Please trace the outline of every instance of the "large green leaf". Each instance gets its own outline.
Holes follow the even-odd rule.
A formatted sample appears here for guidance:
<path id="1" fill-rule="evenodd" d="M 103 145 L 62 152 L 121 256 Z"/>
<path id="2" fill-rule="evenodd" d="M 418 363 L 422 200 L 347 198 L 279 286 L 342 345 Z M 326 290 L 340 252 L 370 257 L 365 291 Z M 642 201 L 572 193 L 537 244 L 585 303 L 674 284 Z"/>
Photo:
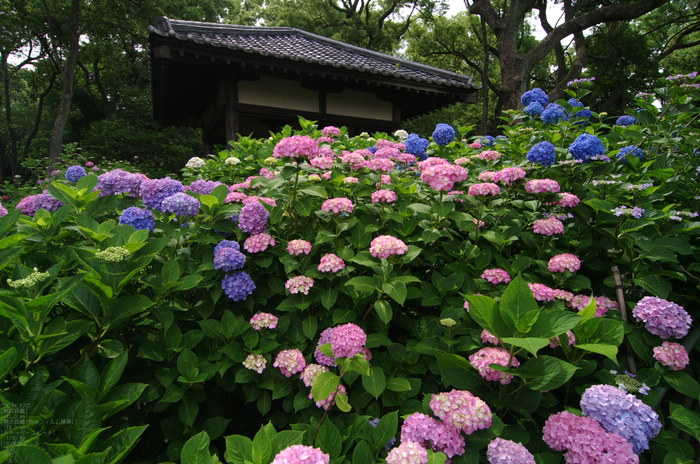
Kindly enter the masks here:
<path id="1" fill-rule="evenodd" d="M 149 298 L 144 295 L 131 295 L 127 296 L 119 297 L 113 304 L 110 311 L 109 319 L 112 325 L 143 312 L 154 304 Z"/>
<path id="2" fill-rule="evenodd" d="M 398 410 L 383 416 L 375 428 L 373 436 L 375 449 L 379 450 L 389 443 L 390 440 L 395 437 L 398 430 Z"/>
<path id="3" fill-rule="evenodd" d="M 617 346 L 601 343 L 581 344 L 577 343 L 576 348 L 587 351 L 603 355 L 607 357 L 617 365 L 617 356 L 618 350 Z"/>
<path id="4" fill-rule="evenodd" d="M 500 307 L 500 312 L 501 316 L 508 327 L 516 330 L 520 335 L 529 332 L 532 326 L 536 321 L 539 314 L 539 308 L 535 299 L 532 291 L 522 277 L 518 275 L 510 282 L 501 298 Z"/>
<path id="5" fill-rule="evenodd" d="M 327 420 L 321 426 L 318 432 L 316 443 L 321 450 L 330 455 L 331 461 L 339 457 L 342 450 L 342 445 L 343 443 L 341 435 L 337 427 L 332 422 Z"/>
<path id="6" fill-rule="evenodd" d="M 634 279 L 634 283 L 638 285 L 649 292 L 653 295 L 663 299 L 668 297 L 672 289 L 670 282 L 663 278 L 654 274 L 649 273 L 638 277 Z"/>
<path id="7" fill-rule="evenodd" d="M 283 450 L 289 447 L 294 445 L 301 444 L 303 438 L 304 432 L 302 431 L 290 430 L 286 430 L 278 433 L 271 439 L 271 456 L 273 457 Z"/>
<path id="8" fill-rule="evenodd" d="M 370 375 L 366 376 L 362 376 L 362 383 L 365 389 L 376 398 L 383 392 L 386 387 L 386 381 L 384 373 L 381 367 L 372 367 Z"/>
<path id="9" fill-rule="evenodd" d="M 109 362 L 107 366 L 100 375 L 98 388 L 99 392 L 98 400 L 101 400 L 116 384 L 119 380 L 128 362 L 128 352 L 126 351 L 121 354 Z"/>
<path id="10" fill-rule="evenodd" d="M 101 446 L 102 451 L 108 450 L 107 460 L 104 462 L 107 464 L 118 464 L 124 459 L 137 443 L 140 436 L 146 429 L 149 425 L 142 425 L 144 426 L 131 427 L 118 431 L 107 439 Z"/>
<path id="11" fill-rule="evenodd" d="M 333 372 L 324 372 L 315 380 L 312 389 L 312 395 L 315 401 L 320 401 L 329 397 L 337 388 L 340 382 L 340 378 Z"/>
<path id="12" fill-rule="evenodd" d="M 471 295 L 467 297 L 470 308 L 470 315 L 481 327 L 500 339 L 515 336 L 515 330 L 508 327 L 502 317 L 497 304 L 492 298 L 476 295 Z"/>
<path id="13" fill-rule="evenodd" d="M 188 440 L 182 448 L 180 455 L 182 464 L 208 464 L 210 460 L 209 447 L 210 439 L 208 435 L 204 430 Z"/>
<path id="14" fill-rule="evenodd" d="M 349 280 L 345 283 L 346 287 L 348 285 L 355 287 L 358 292 L 370 293 L 376 291 L 377 287 L 376 283 L 372 277 L 364 276 L 358 276 L 360 277 L 355 277 Z"/>
<path id="15" fill-rule="evenodd" d="M 500 340 L 503 341 L 501 342 L 525 349 L 526 350 L 535 356 L 537 356 L 537 352 L 544 347 L 549 345 L 551 339 L 545 338 L 505 338 Z"/>
<path id="16" fill-rule="evenodd" d="M 700 441 L 700 414 L 686 408 L 681 405 L 670 403 L 670 409 L 671 413 L 669 417 L 675 426 L 694 437 L 696 441 Z"/>
<path id="17" fill-rule="evenodd" d="M 452 386 L 461 390 L 471 390 L 479 387 L 483 384 L 483 380 L 470 364 L 464 357 L 455 354 L 441 353 L 436 354 L 438 365 L 444 383 L 448 386 Z"/>
<path id="18" fill-rule="evenodd" d="M 578 315 L 569 311 L 552 309 L 553 310 L 545 310 L 541 311 L 537 320 L 528 334 L 530 337 L 551 339 L 568 331 L 573 329 L 580 322 L 582 318 Z"/>
<path id="19" fill-rule="evenodd" d="M 254 464 L 268 464 L 271 458 L 271 442 L 269 437 L 265 430 L 262 427 L 256 434 L 252 443 L 252 460 Z"/>
<path id="20" fill-rule="evenodd" d="M 50 457 L 44 450 L 37 446 L 19 445 L 21 446 L 13 446 L 11 450 L 15 453 L 15 457 L 5 462 L 9 462 L 23 464 L 52 464 L 52 461 Z"/>
<path id="21" fill-rule="evenodd" d="M 240 435 L 234 435 L 226 437 L 226 451 L 224 457 L 229 464 L 245 464 L 246 461 L 252 462 L 252 441 L 250 438 Z"/>
<path id="22" fill-rule="evenodd" d="M 512 370 L 515 374 L 526 379 L 526 386 L 534 390 L 543 391 L 551 391 L 561 386 L 569 380 L 578 368 L 567 362 L 551 356 L 542 355 L 527 361 L 518 368 Z"/>

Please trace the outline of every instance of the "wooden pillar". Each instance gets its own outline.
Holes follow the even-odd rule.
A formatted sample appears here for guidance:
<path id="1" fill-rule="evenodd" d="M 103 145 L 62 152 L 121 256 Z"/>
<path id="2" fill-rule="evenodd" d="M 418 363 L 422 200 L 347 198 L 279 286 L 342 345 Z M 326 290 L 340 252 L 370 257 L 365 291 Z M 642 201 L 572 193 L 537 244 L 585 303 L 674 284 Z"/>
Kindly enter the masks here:
<path id="1" fill-rule="evenodd" d="M 202 150 L 203 152 L 202 153 L 204 157 L 207 157 L 208 155 L 213 153 L 213 143 L 204 141 L 203 144 Z"/>
<path id="2" fill-rule="evenodd" d="M 225 86 L 225 104 L 224 119 L 226 142 L 237 140 L 237 135 L 239 132 L 239 116 L 236 110 L 238 105 L 238 91 L 237 84 L 232 81 L 226 81 Z"/>

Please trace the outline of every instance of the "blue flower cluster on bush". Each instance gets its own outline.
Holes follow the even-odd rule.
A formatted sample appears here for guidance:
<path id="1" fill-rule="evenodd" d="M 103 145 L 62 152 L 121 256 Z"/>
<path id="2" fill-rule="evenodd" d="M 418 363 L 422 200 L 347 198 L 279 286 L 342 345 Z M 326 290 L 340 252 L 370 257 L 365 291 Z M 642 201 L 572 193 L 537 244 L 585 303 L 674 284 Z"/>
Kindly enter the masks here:
<path id="1" fill-rule="evenodd" d="M 542 113 L 541 116 L 542 121 L 549 125 L 553 125 L 558 123 L 559 119 L 566 121 L 568 120 L 568 115 L 565 109 L 561 105 L 554 103 L 550 103 L 545 109 Z"/>
<path id="2" fill-rule="evenodd" d="M 569 151 L 576 160 L 582 160 L 585 162 L 589 161 L 591 157 L 604 155 L 605 149 L 601 140 L 597 137 L 588 133 L 583 133 L 577 137 L 573 143 L 569 146 Z"/>
<path id="3" fill-rule="evenodd" d="M 246 261 L 245 255 L 235 248 L 229 247 L 222 247 L 216 253 L 213 261 L 214 265 L 214 268 L 218 270 L 231 271 L 242 269 Z"/>
<path id="4" fill-rule="evenodd" d="M 544 108 L 549 102 L 549 98 L 547 94 L 543 90 L 539 88 L 535 88 L 531 90 L 524 93 L 521 98 L 521 102 L 524 107 L 528 106 L 534 102 L 539 103 Z"/>
<path id="5" fill-rule="evenodd" d="M 540 103 L 536 102 L 531 102 L 528 106 L 524 108 L 524 112 L 529 115 L 533 117 L 541 115 L 544 110 L 544 108 Z"/>
<path id="6" fill-rule="evenodd" d="M 551 142 L 543 141 L 534 145 L 527 154 L 527 159 L 531 162 L 540 164 L 545 167 L 548 167 L 556 162 L 556 152 L 555 147 Z"/>
<path id="7" fill-rule="evenodd" d="M 240 251 L 240 246 L 238 242 L 230 240 L 223 240 L 217 244 L 214 249 L 214 254 L 218 253 L 222 248 L 232 248 L 236 250 Z"/>
<path id="8" fill-rule="evenodd" d="M 119 224 L 126 224 L 131 226 L 138 230 L 146 229 L 152 233 L 155 228 L 155 218 L 150 210 L 133 206 L 125 209 L 119 217 Z"/>
<path id="9" fill-rule="evenodd" d="M 569 112 L 569 117 L 584 117 L 590 120 L 592 113 L 589 109 L 585 109 L 577 112 L 572 111 L 570 114 Z M 567 101 L 573 108 L 580 107 L 584 107 L 583 103 L 572 98 Z M 581 124 L 588 124 L 584 120 L 578 123 Z"/>
<path id="10" fill-rule="evenodd" d="M 173 213 L 179 216 L 183 216 L 187 215 L 194 216 L 198 214 L 200 206 L 200 201 L 193 197 L 185 193 L 179 192 L 163 200 L 161 207 L 163 211 Z"/>
<path id="11" fill-rule="evenodd" d="M 86 175 L 86 171 L 82 166 L 78 165 L 74 165 L 69 167 L 66 171 L 66 179 L 72 183 L 75 183 L 79 180 Z"/>
<path id="12" fill-rule="evenodd" d="M 445 146 L 454 141 L 456 133 L 454 127 L 444 123 L 440 123 L 436 125 L 435 130 L 432 135 L 434 140 L 437 144 L 441 146 Z"/>
<path id="13" fill-rule="evenodd" d="M 162 179 L 147 179 L 142 181 L 140 189 L 144 206 L 153 209 L 161 210 L 161 204 L 166 198 L 184 191 L 184 186 L 180 181 L 174 180 L 169 177 L 166 177 Z"/>
<path id="14" fill-rule="evenodd" d="M 413 155 L 417 157 L 420 162 L 427 158 L 426 151 L 429 145 L 429 141 L 427 139 L 421 138 L 418 134 L 412 133 L 407 138 L 405 142 L 406 152 Z"/>
<path id="15" fill-rule="evenodd" d="M 222 288 L 227 296 L 234 301 L 245 300 L 247 296 L 251 295 L 256 288 L 255 284 L 251 277 L 244 271 L 236 271 L 225 276 L 222 282 Z"/>
<path id="16" fill-rule="evenodd" d="M 622 125 L 624 126 L 637 124 L 638 121 L 633 116 L 627 115 L 622 115 L 624 116 L 620 116 L 616 121 L 617 126 L 618 125 Z"/>
<path id="17" fill-rule="evenodd" d="M 480 139 L 479 142 L 482 146 L 494 146 L 495 144 L 495 139 L 493 136 L 487 135 Z"/>
<path id="18" fill-rule="evenodd" d="M 622 160 L 623 163 L 630 163 L 627 159 L 627 155 L 631 153 L 635 156 L 640 160 L 643 160 L 644 152 L 640 149 L 633 145 L 629 145 L 622 148 L 617 154 L 617 158 Z"/>
<path id="19" fill-rule="evenodd" d="M 377 146 L 367 148 L 368 152 L 369 151 L 373 154 L 375 154 L 378 150 L 379 148 Z"/>

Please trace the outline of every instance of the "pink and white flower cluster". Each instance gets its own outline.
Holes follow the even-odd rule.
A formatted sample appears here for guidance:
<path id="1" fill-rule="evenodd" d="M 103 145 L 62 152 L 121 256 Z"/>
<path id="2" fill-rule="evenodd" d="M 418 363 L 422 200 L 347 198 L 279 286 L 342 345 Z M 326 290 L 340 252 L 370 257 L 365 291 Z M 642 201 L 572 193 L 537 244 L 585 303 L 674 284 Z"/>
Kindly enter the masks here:
<path id="1" fill-rule="evenodd" d="M 692 320 L 689 314 L 681 306 L 667 300 L 656 297 L 647 296 L 638 302 L 633 311 L 633 316 L 639 321 L 643 321 L 650 332 L 664 339 L 667 339 L 673 336 L 677 339 L 683 338 L 688 333 Z"/>
<path id="2" fill-rule="evenodd" d="M 508 186 L 512 183 L 518 180 L 523 179 L 526 175 L 526 171 L 521 168 L 517 167 L 508 167 L 501 170 L 495 173 L 492 180 L 497 182 L 501 182 Z"/>
<path id="3" fill-rule="evenodd" d="M 302 254 L 302 253 L 308 255 L 311 251 L 312 247 L 311 243 L 305 240 L 300 239 L 291 240 L 288 244 L 288 251 L 290 255 L 295 256 Z"/>
<path id="4" fill-rule="evenodd" d="M 263 356 L 262 354 L 254 353 L 250 353 L 243 362 L 244 367 L 250 370 L 257 372 L 258 374 L 262 374 L 262 373 L 266 367 L 267 360 Z"/>
<path id="5" fill-rule="evenodd" d="M 554 217 L 549 217 L 551 218 L 536 220 L 533 226 L 533 231 L 538 234 L 546 235 L 550 236 L 556 234 L 564 234 L 564 224 L 558 219 Z"/>
<path id="6" fill-rule="evenodd" d="M 370 247 L 370 254 L 375 257 L 380 258 L 388 258 L 394 255 L 402 255 L 406 253 L 409 247 L 401 240 L 392 236 L 386 235 L 382 235 L 372 240 Z"/>
<path id="7" fill-rule="evenodd" d="M 330 456 L 319 449 L 308 446 L 300 445 L 293 445 L 280 452 L 274 459 L 271 464 L 329 464 L 330 460 Z"/>
<path id="8" fill-rule="evenodd" d="M 273 366 L 280 368 L 282 374 L 290 378 L 292 375 L 302 371 L 306 366 L 305 358 L 299 349 L 291 349 L 289 350 L 283 350 L 278 354 Z"/>
<path id="9" fill-rule="evenodd" d="M 394 169 L 395 163 L 387 158 L 380 158 L 376 157 L 371 159 L 364 162 L 363 166 L 369 169 L 374 171 L 378 171 L 389 172 Z"/>
<path id="10" fill-rule="evenodd" d="M 310 164 L 315 167 L 322 170 L 327 170 L 331 168 L 333 164 L 333 158 L 328 157 L 324 156 L 319 156 L 314 158 L 310 162 Z"/>
<path id="11" fill-rule="evenodd" d="M 310 277 L 306 276 L 298 276 L 290 278 L 285 284 L 285 287 L 289 290 L 291 294 L 303 293 L 304 295 L 308 295 L 310 288 L 312 288 L 314 284 L 314 279 Z"/>
<path id="12" fill-rule="evenodd" d="M 483 272 L 481 276 L 482 279 L 486 279 L 490 284 L 496 285 L 500 283 L 507 283 L 511 281 L 511 276 L 504 270 L 499 268 L 497 269 L 488 269 Z"/>
<path id="13" fill-rule="evenodd" d="M 578 257 L 572 254 L 568 253 L 564 253 L 555 256 L 550 259 L 548 263 L 548 267 L 549 271 L 554 272 L 559 272 L 563 273 L 567 270 L 572 273 L 580 269 L 581 265 L 581 262 Z"/>
<path id="14" fill-rule="evenodd" d="M 492 423 L 492 414 L 487 404 L 479 398 L 467 391 L 453 389 L 450 393 L 446 392 L 431 396 L 430 407 L 435 415 L 446 423 L 464 431 L 468 436 L 477 430 L 489 428 Z"/>
<path id="15" fill-rule="evenodd" d="M 469 187 L 468 192 L 469 195 L 474 197 L 479 196 L 485 196 L 489 195 L 496 196 L 500 191 L 500 187 L 496 184 L 486 182 L 488 183 L 481 183 L 475 184 Z"/>
<path id="16" fill-rule="evenodd" d="M 422 173 L 420 178 L 432 188 L 439 191 L 449 191 L 453 189 L 456 182 L 466 181 L 467 173 L 466 169 L 460 166 L 447 163 L 442 163 L 436 165 L 425 167 L 421 167 Z"/>
<path id="17" fill-rule="evenodd" d="M 329 254 L 324 255 L 321 259 L 318 268 L 319 272 L 331 272 L 336 273 L 345 268 L 345 263 L 341 258 L 334 254 Z"/>
<path id="18" fill-rule="evenodd" d="M 504 385 L 508 384 L 512 381 L 513 375 L 500 372 L 489 367 L 490 364 L 497 364 L 508 367 L 517 367 L 520 365 L 519 361 L 506 350 L 498 347 L 486 347 L 473 354 L 469 357 L 469 361 L 474 368 L 478 370 L 481 376 L 488 381 L 497 381 Z"/>
<path id="19" fill-rule="evenodd" d="M 373 192 L 371 197 L 372 203 L 382 202 L 387 203 L 391 203 L 397 201 L 397 195 L 394 191 L 384 189 Z"/>
<path id="20" fill-rule="evenodd" d="M 353 203 L 347 198 L 334 198 L 325 201 L 322 206 L 322 211 L 327 212 L 331 212 L 336 214 L 343 213 L 352 213 L 354 209 Z"/>
<path id="21" fill-rule="evenodd" d="M 275 246 L 276 243 L 274 239 L 270 234 L 266 233 L 262 233 L 260 234 L 252 235 L 245 240 L 244 245 L 244 249 L 250 253 L 255 253 L 259 252 L 264 251 L 271 246 Z"/>
<path id="22" fill-rule="evenodd" d="M 254 329 L 259 331 L 263 328 L 275 329 L 277 327 L 278 319 L 277 317 L 269 313 L 259 312 L 250 319 L 250 323 Z"/>
<path id="23" fill-rule="evenodd" d="M 330 341 L 335 358 L 346 357 L 353 357 L 357 354 L 361 353 L 366 343 L 367 337 L 363 329 L 352 323 L 348 323 L 334 328 L 332 332 Z"/>
<path id="24" fill-rule="evenodd" d="M 534 457 L 521 443 L 517 443 L 513 441 L 504 439 L 499 437 L 494 439 L 488 446 L 487 451 L 487 458 L 490 464 L 536 464 Z"/>
<path id="25" fill-rule="evenodd" d="M 556 203 L 563 207 L 568 207 L 572 208 L 577 206 L 580 202 L 580 199 L 576 195 L 566 192 L 562 192 L 562 198 Z"/>
<path id="26" fill-rule="evenodd" d="M 465 450 L 465 441 L 458 428 L 450 424 L 444 423 L 424 414 L 416 412 L 406 418 L 401 428 L 401 442 L 415 442 L 426 448 L 445 453 L 448 458 L 464 454 Z"/>
<path id="27" fill-rule="evenodd" d="M 558 182 L 551 179 L 534 179 L 536 180 L 531 180 L 526 183 L 525 188 L 528 193 L 558 193 L 560 190 L 560 186 Z"/>
<path id="28" fill-rule="evenodd" d="M 273 158 L 279 158 L 283 157 L 292 158 L 296 158 L 305 157 L 312 158 L 318 154 L 318 146 L 316 140 L 308 136 L 296 135 L 295 136 L 287 137 L 281 140 L 275 147 L 273 151 Z"/>
<path id="29" fill-rule="evenodd" d="M 664 341 L 660 347 L 656 347 L 653 349 L 654 353 L 654 357 L 658 362 L 664 366 L 669 367 L 676 371 L 684 369 L 689 363 L 689 356 L 685 348 L 681 345 L 677 343 L 666 341 Z"/>
<path id="30" fill-rule="evenodd" d="M 502 155 L 500 152 L 496 151 L 488 150 L 490 151 L 484 151 L 480 153 L 477 155 L 481 160 L 494 161 L 500 159 Z"/>
<path id="31" fill-rule="evenodd" d="M 557 296 L 557 292 L 553 289 L 549 287 L 542 284 L 536 283 L 528 283 L 529 288 L 532 290 L 535 299 L 539 301 L 546 301 L 550 302 L 555 300 Z"/>
<path id="32" fill-rule="evenodd" d="M 387 464 L 428 464 L 428 453 L 426 449 L 416 442 L 407 441 L 402 443 L 397 447 L 393 448 L 386 457 Z"/>

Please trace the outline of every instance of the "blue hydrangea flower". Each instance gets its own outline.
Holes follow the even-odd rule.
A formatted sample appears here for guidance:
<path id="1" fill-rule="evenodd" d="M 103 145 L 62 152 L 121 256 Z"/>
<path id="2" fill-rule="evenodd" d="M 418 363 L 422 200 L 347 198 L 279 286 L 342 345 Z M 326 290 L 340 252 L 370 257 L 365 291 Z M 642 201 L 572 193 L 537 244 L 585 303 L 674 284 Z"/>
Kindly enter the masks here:
<path id="1" fill-rule="evenodd" d="M 214 254 L 218 253 L 222 248 L 232 248 L 236 250 L 240 251 L 240 246 L 238 242 L 229 240 L 223 240 L 216 245 L 214 250 Z"/>
<path id="2" fill-rule="evenodd" d="M 508 137 L 504 135 L 500 135 L 496 137 L 496 143 L 504 143 L 505 140 L 508 140 Z"/>
<path id="3" fill-rule="evenodd" d="M 566 111 L 562 106 L 555 103 L 550 103 L 545 109 L 542 113 L 541 116 L 542 121 L 549 125 L 557 124 L 560 118 L 564 121 L 568 121 L 568 115 Z"/>
<path id="4" fill-rule="evenodd" d="M 569 117 L 584 117 L 590 120 L 592 116 L 592 112 L 588 109 L 584 109 L 575 113 L 573 111 L 569 113 Z M 567 101 L 573 108 L 580 107 L 584 107 L 583 103 L 572 98 Z M 584 125 L 588 123 L 585 120 L 578 123 Z"/>
<path id="5" fill-rule="evenodd" d="M 44 190 L 43 193 L 36 195 L 34 202 L 35 211 L 42 209 L 51 212 L 57 211 L 60 207 L 64 206 L 64 203 L 49 194 L 48 190 Z"/>
<path id="6" fill-rule="evenodd" d="M 454 141 L 456 133 L 454 127 L 444 123 L 440 123 L 436 125 L 435 130 L 432 135 L 434 140 L 437 144 L 441 146 L 445 146 Z"/>
<path id="7" fill-rule="evenodd" d="M 521 98 L 521 102 L 524 107 L 528 107 L 531 103 L 535 102 L 539 103 L 544 108 L 549 102 L 549 98 L 547 94 L 543 90 L 539 88 L 535 88 L 531 90 L 524 93 Z"/>
<path id="8" fill-rule="evenodd" d="M 541 115 L 544 110 L 544 108 L 540 103 L 536 102 L 531 102 L 526 108 L 525 106 L 524 112 L 532 117 Z"/>
<path id="9" fill-rule="evenodd" d="M 429 145 L 429 140 L 422 138 L 420 138 L 418 134 L 413 133 L 408 136 L 405 142 L 406 152 L 415 156 L 419 158 L 426 153 L 426 151 Z"/>
<path id="10" fill-rule="evenodd" d="M 576 138 L 569 148 L 569 152 L 573 155 L 574 159 L 586 162 L 595 156 L 601 156 L 605 154 L 605 149 L 601 140 L 597 137 L 588 133 L 583 133 Z"/>
<path id="11" fill-rule="evenodd" d="M 644 152 L 639 148 L 633 145 L 629 145 L 622 148 L 617 154 L 617 158 L 622 160 L 623 163 L 630 163 L 627 159 L 627 155 L 631 153 L 635 156 L 640 160 L 644 159 L 643 158 Z"/>
<path id="12" fill-rule="evenodd" d="M 143 200 L 143 204 L 147 207 L 153 209 L 161 210 L 161 205 L 164 199 L 173 195 L 184 191 L 184 186 L 180 181 L 174 180 L 169 177 L 166 177 L 162 179 L 144 179 L 141 184 L 140 190 Z"/>
<path id="13" fill-rule="evenodd" d="M 376 146 L 372 146 L 374 147 L 370 147 L 366 149 L 371 152 L 373 154 L 374 154 L 378 151 L 378 147 Z"/>
<path id="14" fill-rule="evenodd" d="M 126 224 L 131 226 L 138 230 L 147 229 L 152 233 L 155 228 L 155 219 L 151 211 L 147 209 L 139 208 L 134 206 L 128 208 L 123 211 L 119 218 L 119 224 Z"/>
<path id="15" fill-rule="evenodd" d="M 173 213 L 179 216 L 184 216 L 186 215 L 195 216 L 199 213 L 200 204 L 199 200 L 185 193 L 180 192 L 170 196 L 163 200 L 161 206 L 163 211 Z"/>
<path id="16" fill-rule="evenodd" d="M 607 431 L 611 433 L 616 433 L 632 444 L 634 452 L 638 454 L 649 448 L 649 441 L 659 434 L 662 427 L 657 414 L 648 406 L 634 396 L 610 385 L 594 385 L 586 390 L 582 396 L 580 404 L 583 414 L 594 419 Z"/>
<path id="17" fill-rule="evenodd" d="M 267 231 L 267 221 L 270 215 L 270 214 L 262 204 L 256 201 L 242 208 L 239 217 L 239 228 L 244 232 L 249 232 L 252 236 Z"/>
<path id="18" fill-rule="evenodd" d="M 219 249 L 216 253 L 213 261 L 215 269 L 219 270 L 230 271 L 238 270 L 242 268 L 246 261 L 245 255 L 238 250 L 231 247 L 224 247 Z"/>
<path id="19" fill-rule="evenodd" d="M 527 159 L 531 162 L 540 164 L 545 167 L 548 167 L 556 162 L 556 152 L 555 147 L 551 142 L 543 141 L 534 145 L 527 154 Z"/>
<path id="20" fill-rule="evenodd" d="M 478 142 L 483 146 L 494 146 L 495 144 L 495 140 L 494 136 L 486 135 Z"/>
<path id="21" fill-rule="evenodd" d="M 620 116 L 616 121 L 616 124 L 624 126 L 632 125 L 637 124 L 638 121 L 633 116 L 627 115 L 622 115 L 624 116 Z"/>
<path id="22" fill-rule="evenodd" d="M 237 271 L 226 275 L 222 282 L 222 288 L 227 296 L 234 301 L 245 300 L 247 296 L 251 295 L 256 288 L 255 284 L 250 276 L 245 271 Z"/>
<path id="23" fill-rule="evenodd" d="M 66 179 L 70 181 L 71 183 L 75 183 L 79 180 L 86 175 L 86 171 L 82 166 L 78 165 L 74 165 L 69 167 L 66 171 Z"/>

